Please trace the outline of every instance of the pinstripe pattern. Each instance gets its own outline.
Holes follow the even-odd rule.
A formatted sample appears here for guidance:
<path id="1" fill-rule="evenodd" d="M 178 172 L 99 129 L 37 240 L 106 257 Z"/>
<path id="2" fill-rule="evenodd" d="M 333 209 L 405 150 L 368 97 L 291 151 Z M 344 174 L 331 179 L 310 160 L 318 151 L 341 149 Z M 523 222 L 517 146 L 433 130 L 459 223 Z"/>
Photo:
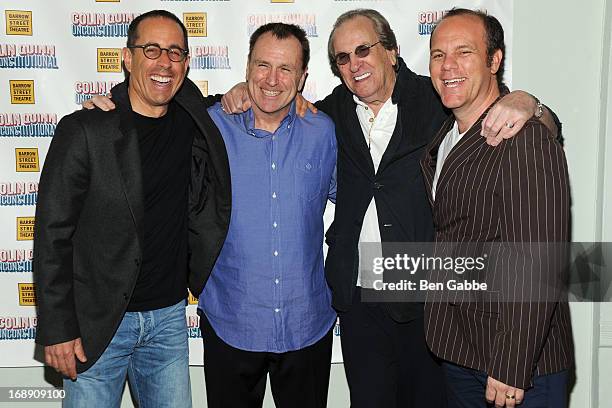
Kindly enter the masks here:
<path id="1" fill-rule="evenodd" d="M 451 151 L 446 159 L 438 181 L 435 204 L 431 194 L 438 147 L 454 122 L 452 115 L 430 144 L 421 164 L 426 181 L 429 200 L 432 205 L 438 245 L 443 247 L 446 242 L 566 242 L 568 238 L 569 214 L 569 189 L 566 163 L 563 151 L 545 126 L 534 120 L 529 121 L 516 137 L 505 141 L 496 148 L 488 146 L 480 135 L 483 114 Z M 492 377 L 512 386 L 530 388 L 532 375 L 551 373 L 570 367 L 573 363 L 573 344 L 567 303 L 525 301 L 521 303 L 469 301 L 457 295 L 456 302 L 439 302 L 439 294 L 430 292 L 425 309 L 426 319 L 425 328 L 428 345 L 435 354 L 447 361 L 486 372 Z M 554 267 L 540 254 L 527 251 L 519 256 L 497 256 L 495 284 L 504 293 L 521 293 L 534 298 L 532 291 L 542 287 L 532 283 L 539 277 L 521 271 L 536 271 L 540 268 Z"/>

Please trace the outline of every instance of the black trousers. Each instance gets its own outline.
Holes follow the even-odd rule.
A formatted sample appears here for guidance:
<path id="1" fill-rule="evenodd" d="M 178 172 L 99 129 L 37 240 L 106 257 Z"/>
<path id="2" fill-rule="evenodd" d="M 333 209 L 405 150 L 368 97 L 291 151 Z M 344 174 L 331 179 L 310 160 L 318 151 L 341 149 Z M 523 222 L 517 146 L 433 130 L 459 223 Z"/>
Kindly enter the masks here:
<path id="1" fill-rule="evenodd" d="M 382 303 L 361 303 L 360 288 L 354 294 L 352 308 L 347 312 L 340 314 L 341 341 L 345 372 L 350 392 L 351 408 L 440 408 L 446 406 L 444 375 L 440 364 L 427 347 L 424 334 L 424 322 L 422 317 L 406 323 L 398 323 L 391 318 Z"/>
<path id="2" fill-rule="evenodd" d="M 277 408 L 324 408 L 327 404 L 331 359 L 333 326 L 323 338 L 314 344 L 303 349 L 282 353 L 253 352 L 237 349 L 227 344 L 217 336 L 203 312 L 200 316 L 200 323 L 204 344 L 204 368 L 208 408 L 262 408 L 267 376 L 269 373 L 272 393 Z"/>

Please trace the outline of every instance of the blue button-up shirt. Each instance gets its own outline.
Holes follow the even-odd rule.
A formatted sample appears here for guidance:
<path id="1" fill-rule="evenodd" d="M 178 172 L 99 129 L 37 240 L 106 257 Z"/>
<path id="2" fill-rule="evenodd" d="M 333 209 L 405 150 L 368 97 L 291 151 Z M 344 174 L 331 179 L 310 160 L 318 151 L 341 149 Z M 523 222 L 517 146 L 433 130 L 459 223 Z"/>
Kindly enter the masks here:
<path id="1" fill-rule="evenodd" d="M 232 188 L 232 205 L 230 225 L 226 240 L 208 281 L 199 299 L 199 308 L 203 310 L 218 336 L 229 345 L 246 351 L 284 352 L 301 349 L 318 341 L 329 331 L 337 316 L 331 306 L 331 294 L 324 276 L 322 243 L 324 231 L 323 215 L 328 197 L 335 201 L 335 171 L 337 148 L 333 122 L 329 117 L 320 112 L 313 116 L 309 111 L 303 119 L 296 115 L 294 101 L 288 114 L 274 133 L 255 128 L 253 110 L 237 115 L 228 115 L 223 112 L 219 103 L 207 110 L 223 136 L 229 159 Z"/>

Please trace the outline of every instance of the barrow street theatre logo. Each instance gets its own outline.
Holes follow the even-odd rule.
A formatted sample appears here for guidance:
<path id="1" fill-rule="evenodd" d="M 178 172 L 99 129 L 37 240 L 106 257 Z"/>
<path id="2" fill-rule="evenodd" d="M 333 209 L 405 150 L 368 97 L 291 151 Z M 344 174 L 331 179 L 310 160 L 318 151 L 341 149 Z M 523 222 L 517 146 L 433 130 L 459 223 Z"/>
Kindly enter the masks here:
<path id="1" fill-rule="evenodd" d="M 5 10 L 6 35 L 24 35 L 31 36 L 33 31 L 32 28 L 32 11 L 16 10 Z"/>
<path id="2" fill-rule="evenodd" d="M 28 217 L 16 217 L 17 238 L 16 236 L 17 241 L 29 241 L 33 240 L 34 234 L 34 229 L 35 217 L 30 216 Z"/>
<path id="3" fill-rule="evenodd" d="M 121 48 L 97 48 L 97 72 L 111 72 L 122 73 L 122 65 Z"/>
<path id="4" fill-rule="evenodd" d="M 189 37 L 207 37 L 207 13 L 199 12 L 195 13 L 183 13 L 183 22 L 187 30 Z"/>
<path id="5" fill-rule="evenodd" d="M 34 80 L 9 80 L 9 84 L 11 100 L 11 104 L 35 104 L 34 84 Z"/>
<path id="6" fill-rule="evenodd" d="M 32 283 L 18 283 L 18 287 L 19 305 L 22 306 L 36 306 L 35 285 Z"/>
<path id="7" fill-rule="evenodd" d="M 40 172 L 40 163 L 39 159 L 38 148 L 15 148 L 16 164 L 16 172 Z"/>

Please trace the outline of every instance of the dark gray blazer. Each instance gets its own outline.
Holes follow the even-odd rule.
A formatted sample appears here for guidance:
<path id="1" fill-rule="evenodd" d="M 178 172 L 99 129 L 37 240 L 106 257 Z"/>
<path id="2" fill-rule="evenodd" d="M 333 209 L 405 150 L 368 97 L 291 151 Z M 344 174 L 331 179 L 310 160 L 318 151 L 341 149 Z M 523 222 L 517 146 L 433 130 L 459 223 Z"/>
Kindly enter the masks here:
<path id="1" fill-rule="evenodd" d="M 48 153 L 41 176 L 36 215 L 33 270 L 37 296 L 38 322 L 36 342 L 42 345 L 51 345 L 81 337 L 88 360 L 85 364 L 77 363 L 78 372 L 85 371 L 97 360 L 112 338 L 128 305 L 142 262 L 143 224 L 144 210 L 138 137 L 131 121 L 131 110 L 127 92 L 127 81 L 111 89 L 117 107 L 114 111 L 84 110 L 65 116 L 59 123 Z M 206 111 L 202 95 L 194 83 L 187 79 L 174 99 L 193 117 L 199 131 L 194 137 L 192 153 L 192 178 L 190 187 L 189 240 L 190 261 L 189 286 L 195 297 L 201 292 L 224 241 L 229 223 L 231 200 L 230 176 L 227 156 L 221 135 Z"/>

